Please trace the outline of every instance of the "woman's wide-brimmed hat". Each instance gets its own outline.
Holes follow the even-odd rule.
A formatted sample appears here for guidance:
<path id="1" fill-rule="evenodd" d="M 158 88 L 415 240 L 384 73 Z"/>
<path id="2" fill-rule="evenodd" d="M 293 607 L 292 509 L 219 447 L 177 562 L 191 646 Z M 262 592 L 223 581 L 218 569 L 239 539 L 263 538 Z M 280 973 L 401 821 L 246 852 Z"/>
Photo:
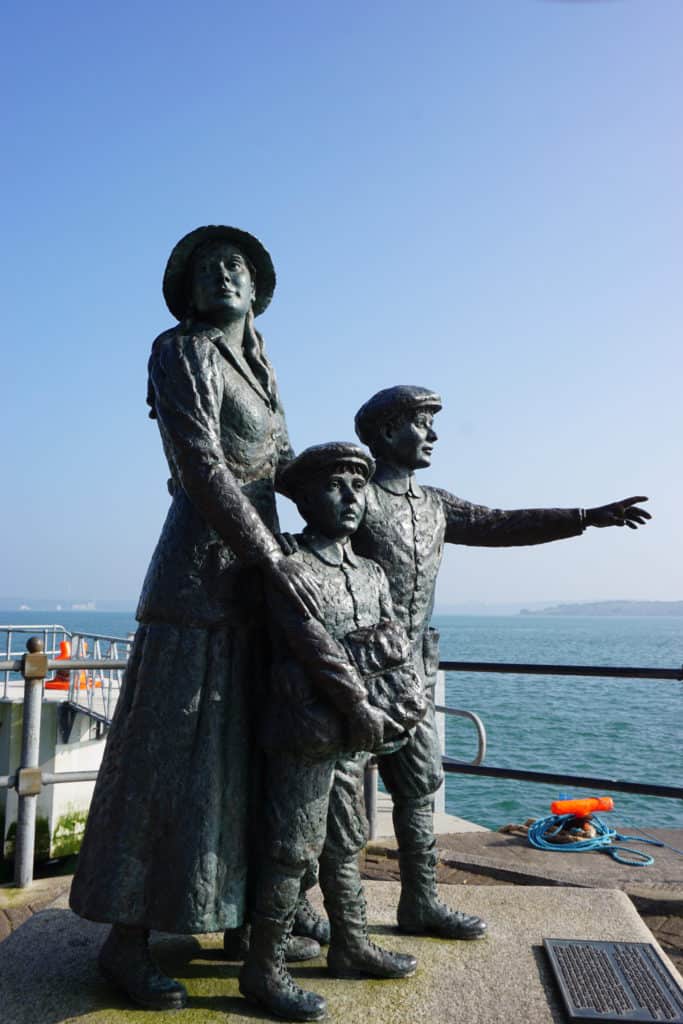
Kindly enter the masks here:
<path id="1" fill-rule="evenodd" d="M 255 316 L 263 312 L 269 304 L 275 289 L 276 277 L 272 259 L 268 251 L 256 237 L 245 231 L 234 227 L 221 225 L 208 225 L 196 229 L 185 235 L 174 247 L 167 263 L 163 281 L 163 295 L 170 312 L 180 321 L 186 316 L 190 298 L 190 277 L 189 272 L 192 254 L 202 244 L 212 241 L 228 241 L 236 246 L 253 267 L 255 278 L 255 295 L 253 310 Z"/>

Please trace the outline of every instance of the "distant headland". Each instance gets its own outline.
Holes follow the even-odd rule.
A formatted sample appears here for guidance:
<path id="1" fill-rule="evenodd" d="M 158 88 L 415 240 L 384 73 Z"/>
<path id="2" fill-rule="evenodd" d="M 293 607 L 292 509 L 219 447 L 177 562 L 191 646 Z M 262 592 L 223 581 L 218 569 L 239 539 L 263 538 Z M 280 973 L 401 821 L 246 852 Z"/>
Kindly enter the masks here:
<path id="1" fill-rule="evenodd" d="M 548 616 L 683 616 L 683 601 L 661 601 L 607 600 L 595 602 L 561 604 L 539 609 L 532 609 L 524 608 L 520 610 L 519 615 Z"/>

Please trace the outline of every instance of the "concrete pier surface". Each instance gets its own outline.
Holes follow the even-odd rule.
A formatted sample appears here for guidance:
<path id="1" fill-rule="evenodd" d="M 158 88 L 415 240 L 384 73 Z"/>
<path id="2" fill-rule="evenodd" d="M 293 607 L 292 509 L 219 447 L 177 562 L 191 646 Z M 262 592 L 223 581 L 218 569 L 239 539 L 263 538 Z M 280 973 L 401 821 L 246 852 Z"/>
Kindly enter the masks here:
<path id="1" fill-rule="evenodd" d="M 366 882 L 370 927 L 375 940 L 392 949 L 414 953 L 420 961 L 415 977 L 398 981 L 339 981 L 327 978 L 324 959 L 292 967 L 298 983 L 327 997 L 331 1024 L 504 1024 L 514 1020 L 528 1024 L 560 1024 L 565 1018 L 542 946 L 543 937 L 650 942 L 654 939 L 624 892 L 613 890 L 506 885 L 441 886 L 442 897 L 466 912 L 480 914 L 489 921 L 490 937 L 480 942 L 453 942 L 398 934 L 393 926 L 399 889 L 396 882 Z M 0 945 L 0 1024 L 119 1024 L 152 1021 L 149 1012 L 132 1009 L 99 975 L 95 958 L 108 928 L 79 919 L 68 910 L 65 893 L 50 906 L 32 915 Z M 190 937 L 154 936 L 152 946 L 162 967 L 187 985 L 190 997 L 187 1010 L 153 1014 L 157 1024 L 191 1024 L 268 1019 L 242 999 L 237 988 L 238 965 L 222 961 L 221 935 Z M 312 898 L 320 904 L 317 890 Z"/>
<path id="2" fill-rule="evenodd" d="M 531 846 L 525 837 L 489 831 L 439 838 L 440 858 L 445 864 L 519 884 L 614 888 L 623 890 L 633 897 L 677 901 L 683 906 L 683 830 L 651 828 L 646 835 L 667 844 L 660 846 L 649 845 L 636 840 L 613 844 L 613 848 L 628 858 L 635 859 L 624 847 L 651 855 L 655 861 L 649 866 L 640 866 L 617 861 L 605 851 L 575 852 L 543 851 Z M 623 834 L 635 835 L 634 831 L 625 826 L 618 830 Z"/>

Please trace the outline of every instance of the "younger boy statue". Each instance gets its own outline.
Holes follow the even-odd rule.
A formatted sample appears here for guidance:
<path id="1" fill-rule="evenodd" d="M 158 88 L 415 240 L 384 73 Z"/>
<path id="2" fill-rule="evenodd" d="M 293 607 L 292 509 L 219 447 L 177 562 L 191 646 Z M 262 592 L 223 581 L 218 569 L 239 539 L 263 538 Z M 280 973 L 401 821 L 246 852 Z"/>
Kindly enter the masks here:
<path id="1" fill-rule="evenodd" d="M 429 712 L 416 727 L 408 743 L 398 751 L 378 758 L 381 777 L 393 800 L 393 820 L 399 851 L 401 894 L 397 912 L 399 928 L 407 933 L 428 933 L 445 938 L 474 939 L 484 936 L 486 925 L 479 919 L 450 909 L 437 898 L 435 871 L 437 859 L 433 826 L 433 795 L 443 782 L 440 746 L 435 725 L 433 692 L 438 664 L 438 635 L 429 625 L 444 542 L 488 547 L 539 544 L 580 535 L 589 526 L 639 526 L 651 516 L 635 504 L 648 499 L 632 497 L 597 508 L 497 510 L 470 503 L 443 490 L 416 484 L 415 470 L 429 466 L 436 437 L 432 420 L 443 404 L 437 392 L 417 386 L 397 386 L 378 392 L 364 404 L 355 417 L 356 434 L 370 449 L 377 462 L 375 474 L 367 489 L 366 513 L 353 539 L 354 551 L 381 564 L 388 578 L 396 620 L 404 626 L 413 645 L 414 663 L 431 697 Z"/>
<path id="2" fill-rule="evenodd" d="M 258 877 L 250 914 L 251 932 L 249 952 L 240 975 L 240 992 L 272 1013 L 293 1020 L 317 1020 L 326 1014 L 325 999 L 296 985 L 286 969 L 284 954 L 303 880 L 319 864 L 319 879 L 332 930 L 326 964 L 334 977 L 405 978 L 416 971 L 414 956 L 386 951 L 369 940 L 358 858 L 369 834 L 364 810 L 363 777 L 369 755 L 363 748 L 373 734 L 381 738 L 383 750 L 391 733 L 399 744 L 427 709 L 404 629 L 395 623 L 388 583 L 381 566 L 353 552 L 349 539 L 364 515 L 366 486 L 375 462 L 355 444 L 331 443 L 307 449 L 282 470 L 279 488 L 295 501 L 308 526 L 297 538 L 298 550 L 289 556 L 303 564 L 318 589 L 321 621 L 291 613 L 291 622 L 281 613 L 272 619 L 272 673 L 269 692 L 265 697 L 261 741 L 265 754 L 262 815 L 264 832 Z M 302 657 L 300 639 L 322 627 L 339 644 L 340 654 L 358 683 L 355 691 Z"/>

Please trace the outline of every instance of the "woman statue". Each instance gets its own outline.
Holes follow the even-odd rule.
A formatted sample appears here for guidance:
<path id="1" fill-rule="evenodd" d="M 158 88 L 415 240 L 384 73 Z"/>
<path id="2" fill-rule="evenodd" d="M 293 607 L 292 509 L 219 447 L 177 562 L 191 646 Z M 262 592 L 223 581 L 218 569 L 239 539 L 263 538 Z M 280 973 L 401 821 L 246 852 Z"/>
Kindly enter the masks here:
<path id="1" fill-rule="evenodd" d="M 176 1008 L 186 1005 L 185 987 L 160 972 L 148 950 L 149 929 L 178 933 L 213 932 L 240 926 L 244 918 L 248 851 L 247 824 L 249 725 L 248 703 L 264 676 L 265 621 L 260 596 L 262 583 L 304 621 L 314 624 L 317 605 L 314 586 L 301 563 L 284 556 L 275 535 L 278 528 L 274 492 L 275 471 L 292 456 L 275 377 L 253 320 L 270 304 L 276 277 L 269 253 L 254 236 L 232 227 L 208 226 L 187 234 L 172 250 L 162 286 L 167 305 L 179 323 L 155 340 L 149 364 L 148 403 L 158 424 L 170 472 L 171 505 L 143 586 L 137 613 L 138 629 L 95 791 L 71 896 L 71 907 L 82 916 L 114 925 L 99 956 L 102 972 L 137 1004 L 150 1008 Z M 320 627 L 313 657 L 337 676 L 347 671 Z M 354 706 L 356 732 L 373 731 L 362 701 Z"/>

